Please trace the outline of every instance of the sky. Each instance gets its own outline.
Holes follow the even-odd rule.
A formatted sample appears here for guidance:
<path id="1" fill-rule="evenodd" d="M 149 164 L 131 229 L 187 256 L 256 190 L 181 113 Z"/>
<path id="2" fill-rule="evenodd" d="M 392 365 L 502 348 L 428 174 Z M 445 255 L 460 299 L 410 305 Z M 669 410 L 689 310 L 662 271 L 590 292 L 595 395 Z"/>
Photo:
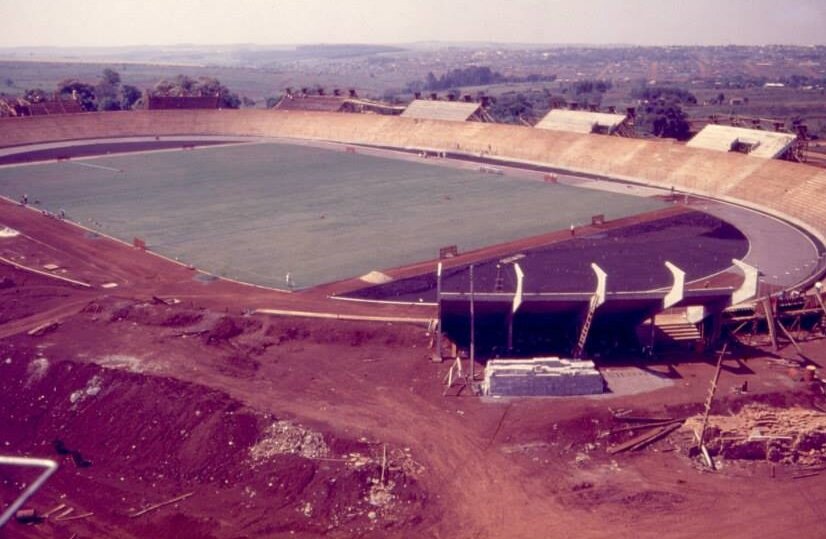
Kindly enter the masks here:
<path id="1" fill-rule="evenodd" d="M 0 47 L 53 46 L 130 46 L 135 45 L 206 44 L 403 43 L 426 41 L 573 44 L 634 44 L 643 45 L 792 44 L 801 45 L 826 44 L 826 0 L 229 0 L 0 0 Z"/>

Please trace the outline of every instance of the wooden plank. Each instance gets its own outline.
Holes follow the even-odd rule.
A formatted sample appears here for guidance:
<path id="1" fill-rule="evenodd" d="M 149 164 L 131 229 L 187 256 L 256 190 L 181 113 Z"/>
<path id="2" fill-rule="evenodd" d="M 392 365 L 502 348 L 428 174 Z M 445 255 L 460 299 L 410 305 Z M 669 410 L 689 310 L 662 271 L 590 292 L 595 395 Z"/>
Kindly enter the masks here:
<path id="1" fill-rule="evenodd" d="M 666 427 L 662 427 L 662 430 L 639 443 L 630 449 L 633 451 L 636 451 L 641 449 L 650 444 L 666 436 L 675 430 L 680 427 L 680 424 L 676 424 Z"/>
<path id="2" fill-rule="evenodd" d="M 609 447 L 607 451 L 610 455 L 629 450 L 651 438 L 652 438 L 661 434 L 666 430 L 666 427 L 660 427 L 650 430 L 616 446 Z"/>
<path id="3" fill-rule="evenodd" d="M 683 423 L 685 419 L 674 419 L 674 420 L 654 422 L 652 423 L 640 424 L 632 425 L 613 430 L 611 432 L 612 434 L 617 433 L 631 431 L 636 430 L 647 429 L 656 427 L 669 426 L 676 423 Z"/>
<path id="4" fill-rule="evenodd" d="M 191 492 L 184 494 L 162 502 L 151 505 L 137 512 L 133 513 L 128 516 L 131 518 L 135 518 L 147 513 L 168 505 L 184 500 L 192 496 L 195 492 Z"/>
<path id="5" fill-rule="evenodd" d="M 659 422 L 665 422 L 675 420 L 675 418 L 671 417 L 659 417 L 661 418 L 653 417 L 629 416 L 620 416 L 614 415 L 615 419 L 626 422 L 650 423 Z"/>
<path id="6" fill-rule="evenodd" d="M 779 319 L 776 321 L 777 325 L 782 331 L 792 344 L 799 356 L 801 356 L 804 360 L 808 362 L 809 358 L 805 355 L 802 349 L 794 338 L 791 334 L 785 327 Z"/>
<path id="7" fill-rule="evenodd" d="M 762 302 L 767 322 L 767 325 L 772 343 L 773 351 L 778 351 L 778 344 L 775 323 L 775 319 L 772 308 L 770 297 L 765 297 Z"/>
<path id="8" fill-rule="evenodd" d="M 61 522 L 64 522 L 76 520 L 87 518 L 94 515 L 94 513 L 92 512 L 89 512 L 79 515 L 62 518 L 54 519 Z"/>
<path id="9" fill-rule="evenodd" d="M 65 503 L 61 503 L 43 514 L 43 518 L 46 519 L 48 518 L 55 513 L 63 510 L 67 507 Z"/>

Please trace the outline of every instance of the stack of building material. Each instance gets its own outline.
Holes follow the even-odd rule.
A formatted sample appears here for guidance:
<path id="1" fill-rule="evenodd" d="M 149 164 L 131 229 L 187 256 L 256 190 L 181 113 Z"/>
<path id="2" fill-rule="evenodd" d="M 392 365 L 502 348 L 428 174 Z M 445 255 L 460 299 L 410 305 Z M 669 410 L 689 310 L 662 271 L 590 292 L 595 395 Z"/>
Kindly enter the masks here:
<path id="1" fill-rule="evenodd" d="M 604 392 L 604 380 L 592 361 L 569 360 L 552 357 L 517 359 L 500 359 L 490 360 L 486 366 L 483 387 L 484 394 L 492 396 L 556 396 L 598 394 Z"/>

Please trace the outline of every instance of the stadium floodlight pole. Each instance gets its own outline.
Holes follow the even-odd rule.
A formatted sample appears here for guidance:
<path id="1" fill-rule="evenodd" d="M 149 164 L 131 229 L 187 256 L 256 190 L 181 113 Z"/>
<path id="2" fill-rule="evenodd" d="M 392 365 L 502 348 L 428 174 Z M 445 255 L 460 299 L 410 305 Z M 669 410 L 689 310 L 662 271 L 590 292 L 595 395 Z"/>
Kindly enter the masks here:
<path id="1" fill-rule="evenodd" d="M 1 529 L 16 512 L 45 482 L 58 468 L 58 464 L 52 460 L 35 458 L 7 456 L 0 456 L 0 465 L 43 468 L 43 473 L 25 489 L 21 495 L 0 515 L 0 527 Z"/>
<path id="2" fill-rule="evenodd" d="M 469 373 L 470 381 L 473 382 L 475 376 L 474 372 L 475 356 L 475 305 L 474 282 L 474 266 L 472 263 L 469 267 L 470 289 L 470 338 Z"/>

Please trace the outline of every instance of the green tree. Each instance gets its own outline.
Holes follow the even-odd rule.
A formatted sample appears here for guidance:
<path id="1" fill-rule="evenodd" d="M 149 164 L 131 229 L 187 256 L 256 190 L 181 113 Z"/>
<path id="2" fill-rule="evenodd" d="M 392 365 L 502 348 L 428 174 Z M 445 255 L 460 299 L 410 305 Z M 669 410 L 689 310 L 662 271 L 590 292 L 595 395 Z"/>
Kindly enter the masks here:
<path id="1" fill-rule="evenodd" d="M 123 108 L 123 99 L 120 73 L 114 70 L 107 68 L 102 71 L 101 77 L 95 89 L 98 110 L 103 111 L 108 111 L 121 110 Z"/>
<path id="2" fill-rule="evenodd" d="M 670 86 L 643 86 L 632 89 L 631 94 L 632 98 L 648 101 L 667 100 L 692 105 L 697 104 L 697 98 L 689 91 L 682 88 Z"/>
<path id="3" fill-rule="evenodd" d="M 136 87 L 132 85 L 121 85 L 121 99 L 120 106 L 122 110 L 131 110 L 141 97 L 141 91 Z"/>
<path id="4" fill-rule="evenodd" d="M 76 98 L 83 110 L 88 111 L 93 111 L 97 109 L 97 103 L 95 91 L 95 87 L 89 84 L 81 82 L 75 79 L 67 79 L 57 84 L 57 91 L 61 98 L 68 99 Z"/>
<path id="5" fill-rule="evenodd" d="M 425 82 L 424 89 L 437 89 L 439 82 L 433 72 L 428 72 Z"/>
<path id="6" fill-rule="evenodd" d="M 44 90 L 40 88 L 34 88 L 25 90 L 23 98 L 31 103 L 39 103 L 48 99 L 49 99 L 49 94 Z"/>
<path id="7" fill-rule="evenodd" d="M 157 83 L 152 93 L 159 96 L 214 96 L 219 98 L 219 106 L 222 108 L 231 108 L 236 109 L 241 106 L 242 101 L 238 94 L 231 92 L 226 86 L 222 85 L 218 79 L 209 77 L 202 77 L 197 80 L 191 78 L 185 75 L 179 75 L 171 80 L 163 80 Z"/>
<path id="8" fill-rule="evenodd" d="M 216 78 L 202 77 L 198 79 L 197 90 L 200 95 L 205 96 L 217 96 L 219 99 L 219 107 L 235 109 L 240 108 L 241 100 L 237 93 L 233 93 Z"/>
<path id="9" fill-rule="evenodd" d="M 153 94 L 160 96 L 185 96 L 196 95 L 195 90 L 199 82 L 185 75 L 179 75 L 170 81 L 165 79 L 158 82 L 155 86 Z"/>
<path id="10" fill-rule="evenodd" d="M 103 70 L 102 77 L 102 81 L 113 86 L 117 86 L 121 84 L 121 78 L 118 72 L 108 68 Z"/>
<path id="11" fill-rule="evenodd" d="M 652 132 L 656 137 L 673 138 L 680 140 L 684 140 L 688 138 L 690 131 L 690 127 L 686 115 L 678 104 L 672 103 L 658 107 L 654 111 L 655 116 L 652 125 Z"/>
<path id="12" fill-rule="evenodd" d="M 115 97 L 110 96 L 106 96 L 101 98 L 97 100 L 97 111 L 114 111 L 121 110 L 121 105 L 120 100 Z"/>
<path id="13" fill-rule="evenodd" d="M 609 80 L 581 80 L 583 81 L 578 81 L 573 84 L 573 88 L 576 95 L 598 93 L 602 94 L 612 88 L 612 82 Z"/>

